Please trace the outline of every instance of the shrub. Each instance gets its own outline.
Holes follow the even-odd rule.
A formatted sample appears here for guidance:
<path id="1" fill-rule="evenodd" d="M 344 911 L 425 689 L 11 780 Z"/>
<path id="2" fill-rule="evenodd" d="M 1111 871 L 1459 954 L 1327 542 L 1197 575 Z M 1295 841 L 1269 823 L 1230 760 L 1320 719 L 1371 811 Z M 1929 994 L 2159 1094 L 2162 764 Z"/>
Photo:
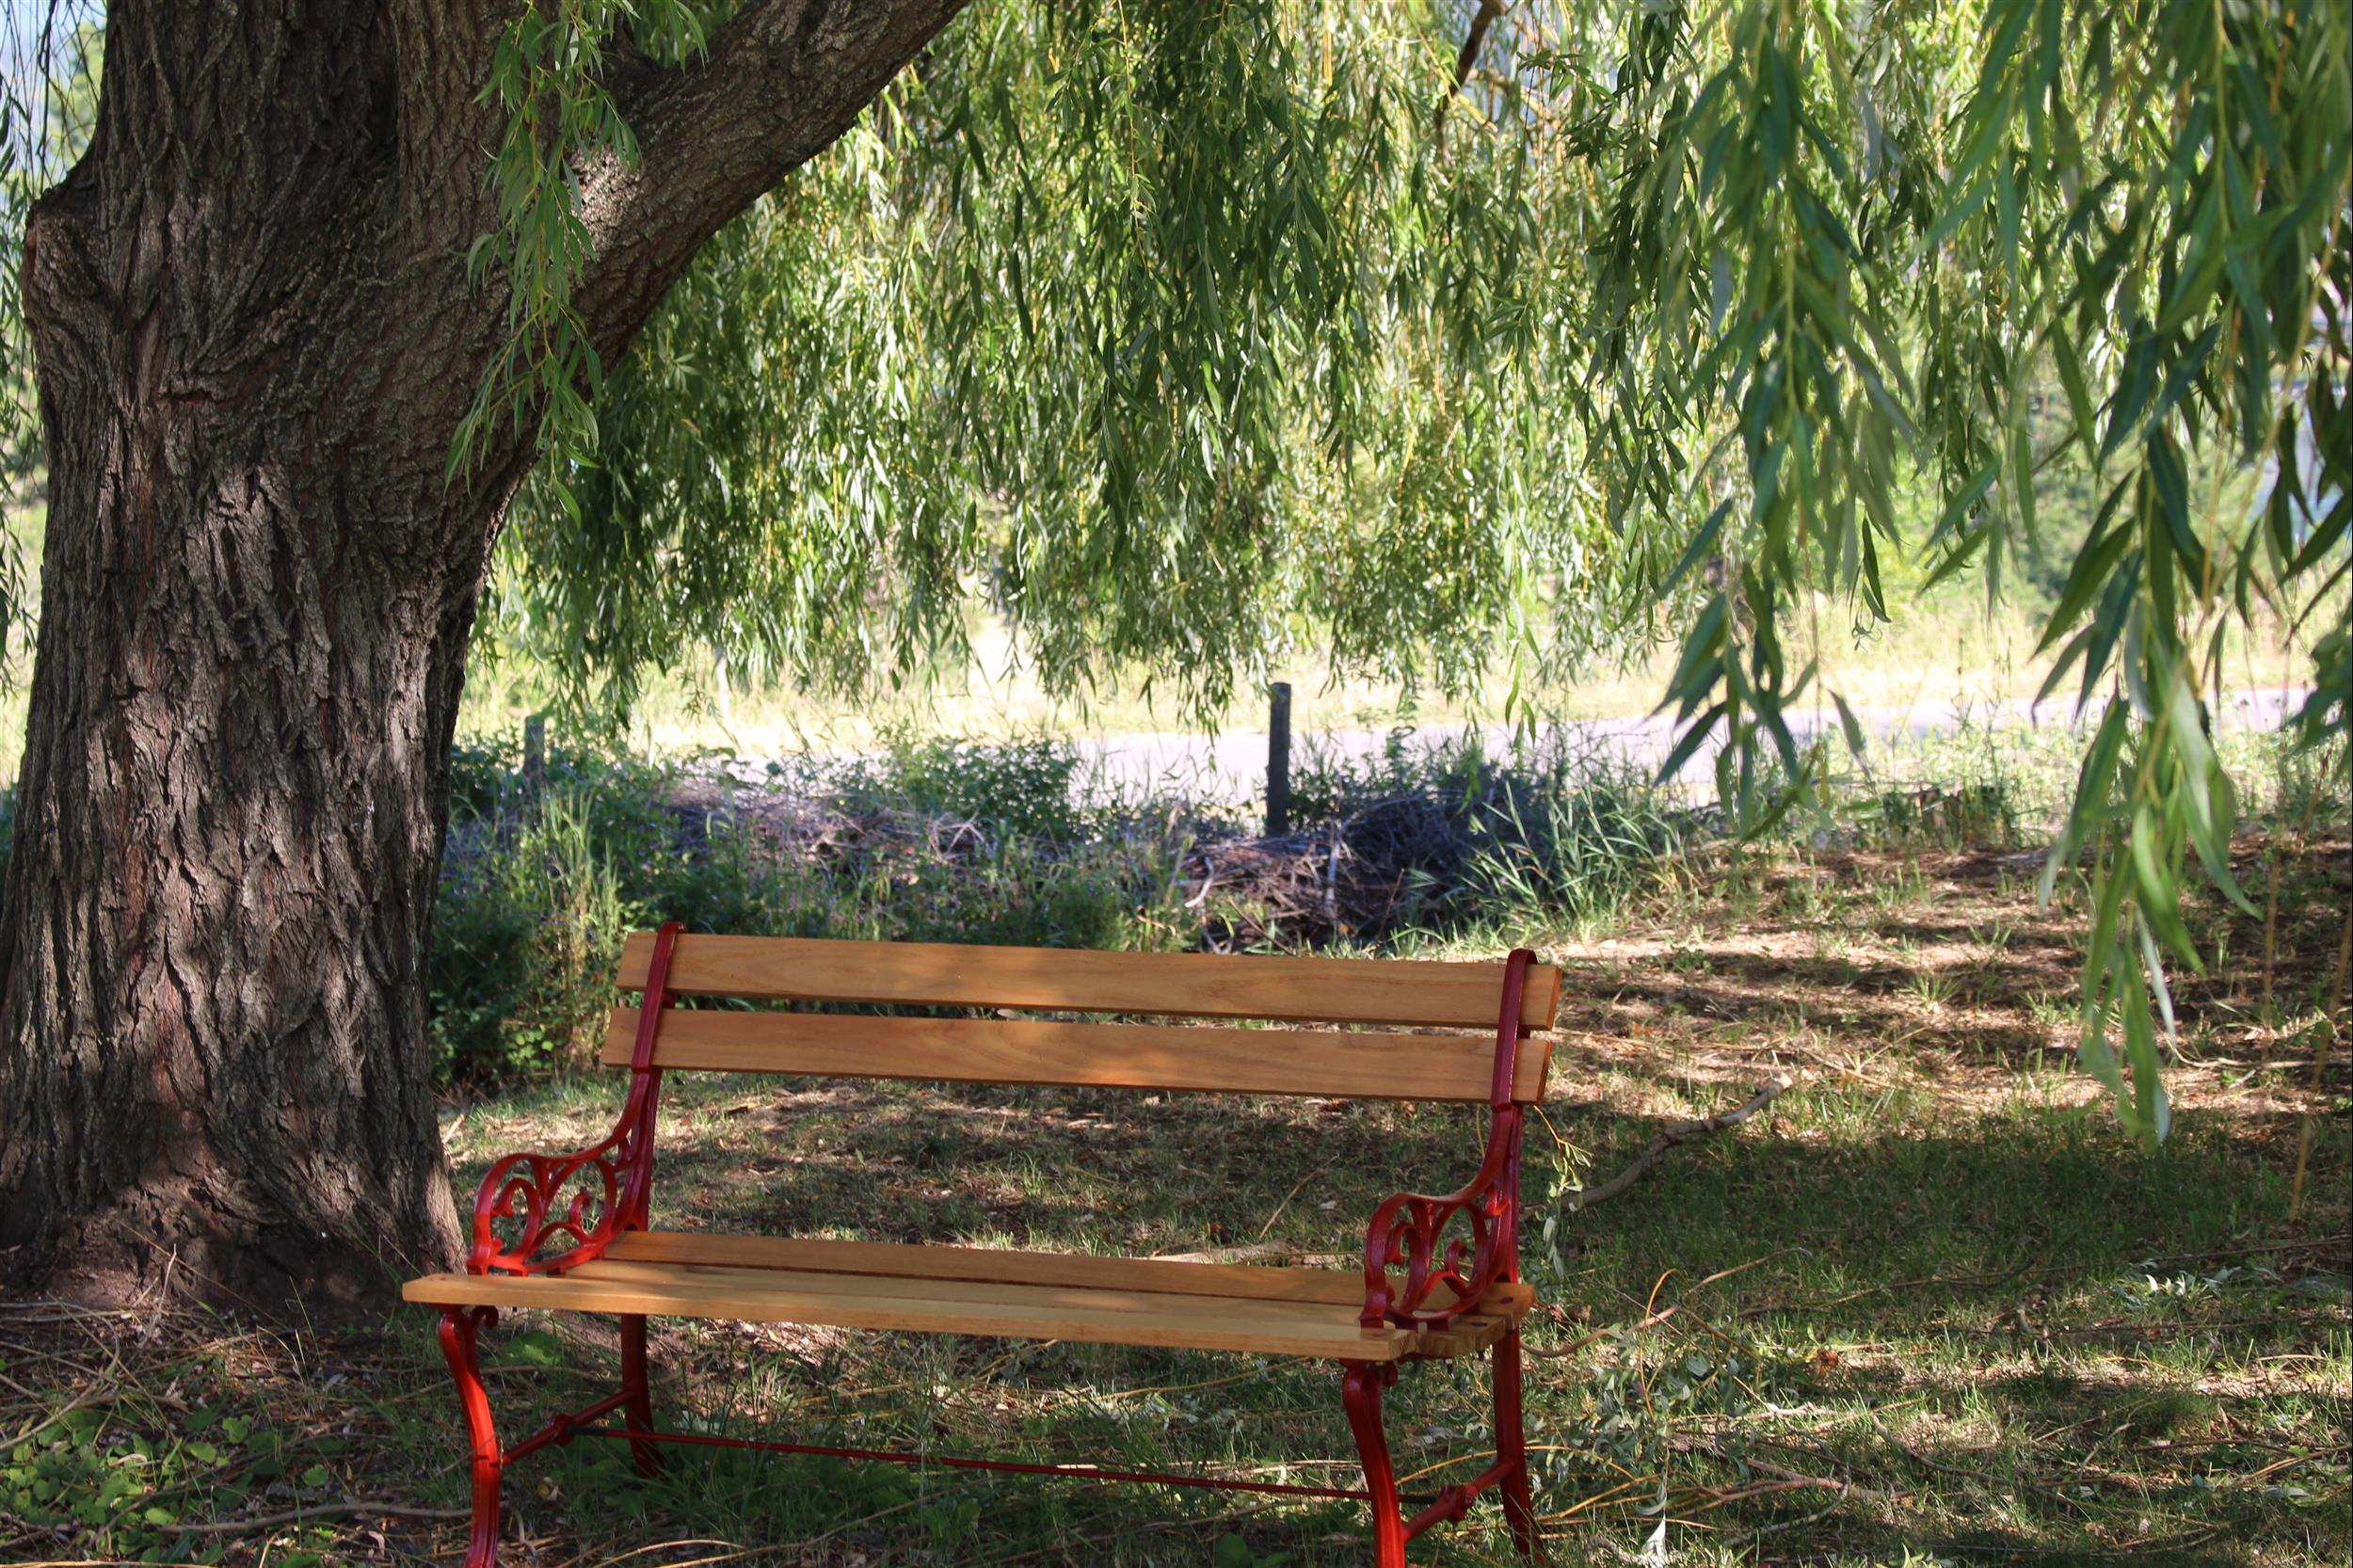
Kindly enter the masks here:
<path id="1" fill-rule="evenodd" d="M 643 920 L 641 905 L 624 895 L 607 844 L 600 842 L 590 798 L 576 787 L 554 787 L 515 815 L 472 815 L 454 821 L 437 901 L 433 952 L 428 980 L 430 1024 L 440 1078 L 494 1080 L 584 1064 L 594 1056 L 621 936 Z"/>
<path id="2" fill-rule="evenodd" d="M 1694 818 L 1635 765 L 1544 744 L 1518 746 L 1503 759 L 1490 758 L 1477 734 L 1416 745 L 1411 730 L 1396 729 L 1376 756 L 1343 760 L 1311 746 L 1299 768 L 1293 797 L 1303 816 L 1324 818 L 1353 864 L 1344 925 L 1352 936 L 1376 938 L 1411 928 L 1443 936 L 1496 927 L 1583 928 L 1612 915 L 1628 896 L 1650 885 L 1660 863 L 1687 841 Z M 1263 906 L 1287 902 L 1262 887 L 1249 890 Z M 1342 880 L 1336 856 L 1330 878 Z"/>
<path id="3" fill-rule="evenodd" d="M 511 747 L 467 747 L 454 775 L 452 825 L 440 893 L 431 983 L 432 1030 L 441 1079 L 479 1082 L 585 1064 L 597 1048 L 620 938 L 628 930 L 676 919 L 693 929 L 792 936 L 1132 949 L 1171 943 L 1178 925 L 1155 911 L 1171 884 L 1175 843 L 1169 833 L 1112 822 L 1075 796 L 1076 752 L 1047 741 L 998 746 L 909 742 L 826 772 L 772 768 L 770 783 L 797 785 L 792 794 L 738 790 L 722 769 L 686 770 L 578 753 L 551 755 L 542 783 L 525 780 Z"/>

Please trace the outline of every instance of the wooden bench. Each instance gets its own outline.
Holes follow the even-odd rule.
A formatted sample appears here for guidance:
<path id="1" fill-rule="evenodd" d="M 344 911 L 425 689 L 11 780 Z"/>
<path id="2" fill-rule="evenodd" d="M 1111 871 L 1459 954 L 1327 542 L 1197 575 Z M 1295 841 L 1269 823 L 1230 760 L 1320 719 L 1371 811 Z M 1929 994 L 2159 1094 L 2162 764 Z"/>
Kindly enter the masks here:
<path id="1" fill-rule="evenodd" d="M 659 1442 L 684 1442 L 1365 1500 L 1371 1506 L 1378 1568 L 1403 1568 L 1406 1542 L 1496 1488 L 1519 1551 L 1537 1556 L 1521 1407 L 1520 1322 L 1533 1300 L 1518 1271 L 1519 1163 L 1523 1109 L 1543 1097 L 1560 974 L 1524 952 L 1486 964 L 1157 954 L 693 936 L 673 925 L 628 939 L 619 982 L 650 1002 L 614 1013 L 602 1059 L 632 1073 L 618 1125 L 602 1143 L 572 1154 L 512 1154 L 494 1164 L 479 1190 L 468 1271 L 414 1279 L 404 1296 L 441 1310 L 440 1335 L 472 1444 L 473 1519 L 467 1568 L 494 1563 L 503 1468 L 541 1446 L 593 1435 L 627 1440 L 641 1469 L 655 1468 Z M 1390 1196 L 1371 1213 L 1361 1272 L 702 1233 L 652 1227 L 655 1116 L 662 1073 L 680 1069 L 1488 1104 L 1492 1124 L 1482 1161 L 1459 1192 Z M 1362 1488 L 1318 1487 L 719 1438 L 656 1428 L 648 1384 L 646 1320 L 656 1315 L 1317 1357 L 1338 1364 L 1343 1404 L 1362 1457 Z M 620 1324 L 620 1388 L 502 1448 L 478 1370 L 477 1337 L 503 1308 L 614 1313 Z M 1481 1353 L 1493 1357 L 1496 1459 L 1405 1518 L 1382 1425 L 1382 1395 L 1404 1362 Z M 978 1017 L 672 1008 L 679 996 L 978 1010 Z M 1096 1021 L 1105 1016 L 1267 1020 L 1280 1029 Z M 1423 1033 L 1295 1026 L 1403 1026 Z"/>

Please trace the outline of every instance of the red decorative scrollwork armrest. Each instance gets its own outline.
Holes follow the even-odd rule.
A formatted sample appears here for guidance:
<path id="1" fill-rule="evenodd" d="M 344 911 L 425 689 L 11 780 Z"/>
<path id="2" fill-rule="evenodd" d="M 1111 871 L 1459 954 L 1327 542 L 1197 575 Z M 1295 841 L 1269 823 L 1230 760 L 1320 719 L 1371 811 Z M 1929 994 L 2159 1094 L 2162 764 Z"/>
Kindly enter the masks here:
<path id="1" fill-rule="evenodd" d="M 1366 1326 L 1438 1326 L 1475 1309 L 1493 1285 L 1517 1281 L 1519 1112 L 1516 1107 L 1497 1115 L 1481 1168 L 1461 1191 L 1442 1196 L 1401 1192 L 1382 1202 L 1371 1219 L 1365 1256 L 1367 1296 L 1360 1321 Z M 1447 1235 L 1459 1219 L 1464 1224 L 1459 1234 Z M 1402 1268 L 1402 1280 L 1393 1278 L 1390 1271 Z"/>
<path id="2" fill-rule="evenodd" d="M 1488 1144 L 1479 1170 L 1463 1189 L 1443 1196 L 1406 1192 L 1388 1197 L 1373 1211 L 1365 1252 L 1366 1300 L 1359 1320 L 1366 1326 L 1437 1327 L 1476 1310 L 1492 1287 L 1518 1280 L 1517 1240 L 1523 1109 L 1513 1100 L 1525 975 L 1533 954 L 1515 949 L 1507 960 L 1497 1040 Z M 1447 1236 L 1459 1219 L 1462 1233 Z"/>
<path id="3" fill-rule="evenodd" d="M 566 1154 L 521 1152 L 502 1157 L 488 1171 L 476 1195 L 470 1273 L 552 1274 L 602 1256 L 616 1233 L 647 1224 L 660 1075 L 651 1056 L 662 1017 L 671 1000 L 666 984 L 673 947 L 681 926 L 670 921 L 657 932 L 640 1004 L 630 1092 L 613 1132 L 594 1146 Z M 497 1233 L 501 1221 L 520 1221 L 520 1234 L 504 1240 Z"/>
<path id="4" fill-rule="evenodd" d="M 601 1256 L 616 1231 L 643 1224 L 642 1204 L 631 1201 L 647 1183 L 633 1179 L 650 1163 L 651 1116 L 635 1116 L 632 1102 L 611 1136 L 590 1148 L 561 1155 L 523 1152 L 507 1155 L 492 1165 L 477 1193 L 469 1272 L 554 1273 Z M 508 1241 L 497 1234 L 501 1221 L 520 1221 L 520 1232 Z"/>

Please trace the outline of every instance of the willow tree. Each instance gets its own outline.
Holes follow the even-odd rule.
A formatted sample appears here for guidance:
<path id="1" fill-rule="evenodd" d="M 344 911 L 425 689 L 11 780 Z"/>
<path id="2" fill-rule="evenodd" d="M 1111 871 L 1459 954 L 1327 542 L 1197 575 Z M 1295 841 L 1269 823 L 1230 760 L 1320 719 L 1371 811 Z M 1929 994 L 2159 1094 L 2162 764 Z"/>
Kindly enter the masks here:
<path id="1" fill-rule="evenodd" d="M 2164 965 L 2198 962 L 2177 907 L 2198 875 L 2230 895 L 2231 798 L 2203 715 L 2229 643 L 2263 614 L 2297 620 L 2316 662 L 2310 734 L 2346 728 L 2348 25 L 2345 0 L 1993 0 L 1858 8 L 1739 0 L 1706 8 L 1260 0 L 111 0 L 91 129 L 24 211 L 21 304 L 8 341 L 33 352 L 50 510 L 29 729 L 0 949 L 0 1240 L 19 1264 L 364 1290 L 388 1268 L 445 1259 L 456 1235 L 427 1096 L 422 978 L 463 657 L 494 574 L 500 628 L 612 696 L 691 643 L 749 678 L 870 681 L 957 637 L 961 606 L 985 596 L 1059 682 L 1138 660 L 1210 705 L 1265 647 L 1309 635 L 1343 661 L 1462 683 L 1500 655 L 1529 673 L 1669 622 L 1686 644 L 1669 697 L 1752 828 L 1803 794 L 1817 767 L 1782 715 L 1811 690 L 1821 596 L 1859 625 L 1884 615 L 1880 563 L 1903 552 L 1987 581 L 2036 533 L 2035 477 L 2066 464 L 2103 498 L 2049 632 L 2053 664 L 2092 715 L 2077 807 L 2049 865 L 2090 890 L 2085 1051 L 2145 1134 L 2161 1135 Z M 17 78 L 18 123 L 49 124 L 44 80 Z M 8 139 L 40 184 L 50 141 Z M 2253 510 L 2232 474 L 2268 474 Z"/>

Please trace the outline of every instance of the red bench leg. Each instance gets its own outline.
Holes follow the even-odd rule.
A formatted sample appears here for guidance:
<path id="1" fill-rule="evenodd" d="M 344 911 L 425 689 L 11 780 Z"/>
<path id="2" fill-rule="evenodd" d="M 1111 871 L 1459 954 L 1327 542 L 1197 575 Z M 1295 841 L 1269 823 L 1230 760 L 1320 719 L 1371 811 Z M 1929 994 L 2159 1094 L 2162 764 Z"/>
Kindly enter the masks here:
<path id="1" fill-rule="evenodd" d="M 1345 1363 L 1342 1390 L 1344 1407 L 1359 1448 L 1374 1528 L 1376 1568 L 1406 1568 L 1404 1522 L 1383 1424 L 1381 1393 L 1398 1376 L 1393 1364 Z"/>
<path id="2" fill-rule="evenodd" d="M 1544 1553 L 1535 1528 L 1524 1425 L 1521 1337 L 1515 1327 L 1493 1347 L 1497 1459 L 1512 1466 L 1498 1482 L 1505 1514 L 1516 1550 L 1530 1563 L 1541 1563 Z"/>
<path id="3" fill-rule="evenodd" d="M 440 1342 L 457 1388 L 469 1429 L 472 1479 L 472 1528 L 464 1568 L 494 1568 L 500 1515 L 500 1489 L 503 1458 L 477 1359 L 478 1330 L 497 1320 L 495 1307 L 445 1307 L 440 1332 Z"/>
<path id="4" fill-rule="evenodd" d="M 632 1429 L 639 1431 L 652 1431 L 653 1420 L 648 1378 L 647 1345 L 647 1319 L 641 1315 L 624 1315 L 619 1319 L 621 1348 L 621 1383 L 626 1399 L 624 1407 Z M 641 1473 L 651 1477 L 661 1469 L 661 1458 L 655 1443 L 633 1440 L 630 1444 L 633 1461 Z"/>

